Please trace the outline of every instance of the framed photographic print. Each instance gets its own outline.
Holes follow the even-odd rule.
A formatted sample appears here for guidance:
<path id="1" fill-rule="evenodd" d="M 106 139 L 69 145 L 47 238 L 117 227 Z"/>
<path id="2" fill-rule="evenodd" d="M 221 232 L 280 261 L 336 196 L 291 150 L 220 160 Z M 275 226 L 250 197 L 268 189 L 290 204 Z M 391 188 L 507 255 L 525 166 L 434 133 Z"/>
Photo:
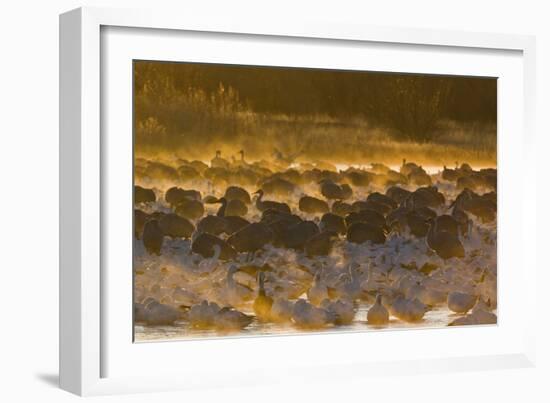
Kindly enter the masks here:
<path id="1" fill-rule="evenodd" d="M 203 19 L 132 10 L 80 9 L 61 15 L 61 161 L 60 370 L 62 387 L 77 394 L 98 394 L 260 383 L 273 379 L 292 382 L 293 375 L 307 368 L 307 378 L 318 379 L 379 371 L 413 373 L 420 368 L 431 371 L 530 366 L 533 360 L 532 327 L 526 314 L 533 301 L 535 263 L 527 237 L 535 225 L 529 199 L 519 190 L 531 180 L 513 167 L 529 165 L 534 79 L 534 39 L 526 36 L 362 27 L 314 22 L 302 24 Z"/>

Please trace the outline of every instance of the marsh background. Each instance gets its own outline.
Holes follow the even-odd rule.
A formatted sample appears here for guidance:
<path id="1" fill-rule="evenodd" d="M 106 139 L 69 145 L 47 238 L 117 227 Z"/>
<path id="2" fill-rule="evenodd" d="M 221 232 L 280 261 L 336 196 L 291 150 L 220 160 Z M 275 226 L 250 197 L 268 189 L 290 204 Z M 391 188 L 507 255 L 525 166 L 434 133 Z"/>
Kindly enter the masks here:
<path id="1" fill-rule="evenodd" d="M 258 159 L 270 157 L 275 149 L 289 156 L 300 156 L 306 160 L 324 160 L 351 164 L 373 161 L 399 165 L 404 157 L 421 164 L 439 166 L 465 161 L 480 166 L 496 166 L 496 151 L 497 79 L 491 78 L 422 75 L 310 69 L 134 61 L 135 128 L 136 156 L 174 157 L 209 160 L 218 148 L 227 156 L 242 150 Z"/>

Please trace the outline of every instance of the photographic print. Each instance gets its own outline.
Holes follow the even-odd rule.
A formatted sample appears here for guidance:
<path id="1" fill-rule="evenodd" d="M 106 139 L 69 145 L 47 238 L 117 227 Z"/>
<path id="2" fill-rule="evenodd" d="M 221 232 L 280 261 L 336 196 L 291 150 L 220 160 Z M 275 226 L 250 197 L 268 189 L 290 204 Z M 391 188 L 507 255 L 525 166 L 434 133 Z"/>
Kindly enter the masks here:
<path id="1" fill-rule="evenodd" d="M 247 336 L 497 324 L 497 78 L 318 69 L 151 61 L 133 61 L 134 158 L 133 209 L 133 267 L 134 341 L 175 340 L 236 336 Z"/>

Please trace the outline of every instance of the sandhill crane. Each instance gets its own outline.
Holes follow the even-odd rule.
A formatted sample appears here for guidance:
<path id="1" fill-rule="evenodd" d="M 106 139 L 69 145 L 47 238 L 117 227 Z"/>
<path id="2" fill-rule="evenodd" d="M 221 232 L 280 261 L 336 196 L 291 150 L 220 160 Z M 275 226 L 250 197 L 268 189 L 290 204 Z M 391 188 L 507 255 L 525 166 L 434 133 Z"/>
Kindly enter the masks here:
<path id="1" fill-rule="evenodd" d="M 135 204 L 146 203 L 151 203 L 156 201 L 156 197 L 155 192 L 151 189 L 144 188 L 140 186 L 136 185 L 135 187 L 134 185 L 134 202 Z"/>
<path id="2" fill-rule="evenodd" d="M 190 221 L 185 218 L 173 213 L 163 215 L 158 222 L 159 227 L 164 235 L 174 238 L 190 238 L 193 233 L 195 229 L 194 225 Z"/>
<path id="3" fill-rule="evenodd" d="M 314 197 L 308 196 L 302 196 L 299 201 L 299 210 L 306 213 L 311 214 L 321 214 L 325 213 L 329 211 L 329 207 L 327 203 L 323 200 L 318 199 Z"/>
<path id="4" fill-rule="evenodd" d="M 233 259 L 238 255 L 234 248 L 225 241 L 218 237 L 214 235 L 207 233 L 200 233 L 194 240 L 192 244 L 192 252 L 196 253 L 200 255 L 205 258 L 209 258 L 215 255 L 215 250 L 214 246 L 218 246 L 220 250 L 219 260 L 229 260 Z"/>
<path id="5" fill-rule="evenodd" d="M 278 202 L 274 201 L 266 201 L 262 200 L 265 192 L 261 189 L 254 193 L 258 195 L 256 202 L 256 207 L 261 213 L 269 209 L 277 210 L 286 213 L 290 214 L 291 211 L 289 206 L 285 203 Z"/>
<path id="6" fill-rule="evenodd" d="M 426 240 L 428 247 L 433 250 L 443 259 L 447 259 L 455 257 L 460 258 L 465 257 L 465 252 L 464 247 L 456 234 L 439 229 L 437 219 L 432 219 L 430 225 Z"/>
<path id="7" fill-rule="evenodd" d="M 228 169 L 229 167 L 229 162 L 221 157 L 221 151 L 217 149 L 215 156 L 211 161 L 211 167 L 214 168 L 219 168 Z"/>
<path id="8" fill-rule="evenodd" d="M 226 190 L 224 196 L 228 201 L 237 200 L 241 201 L 242 203 L 249 204 L 251 203 L 251 200 L 250 195 L 244 188 L 236 186 L 229 186 Z"/>
<path id="9" fill-rule="evenodd" d="M 230 216 L 244 216 L 248 213 L 248 209 L 245 203 L 238 199 L 228 200 L 224 197 L 218 199 L 218 203 L 221 203 L 221 206 L 216 214 L 221 217 Z"/>
<path id="10" fill-rule="evenodd" d="M 381 244 L 385 242 L 386 238 L 385 232 L 382 228 L 375 225 L 362 222 L 356 222 L 349 227 L 347 233 L 347 240 L 350 242 L 360 244 L 365 242 L 370 241 L 376 244 Z"/>
<path id="11" fill-rule="evenodd" d="M 267 225 L 262 223 L 251 223 L 251 224 L 234 233 L 229 237 L 227 242 L 239 252 L 254 252 L 261 249 L 273 240 L 273 233 Z"/>
<path id="12" fill-rule="evenodd" d="M 164 235 L 161 229 L 157 220 L 150 220 L 145 224 L 142 237 L 144 245 L 147 251 L 152 254 L 160 255 L 163 243 Z"/>
<path id="13" fill-rule="evenodd" d="M 346 233 L 346 223 L 343 217 L 339 215 L 332 213 L 325 213 L 321 218 L 319 225 L 321 232 L 334 232 L 338 234 L 342 234 L 342 235 Z"/>

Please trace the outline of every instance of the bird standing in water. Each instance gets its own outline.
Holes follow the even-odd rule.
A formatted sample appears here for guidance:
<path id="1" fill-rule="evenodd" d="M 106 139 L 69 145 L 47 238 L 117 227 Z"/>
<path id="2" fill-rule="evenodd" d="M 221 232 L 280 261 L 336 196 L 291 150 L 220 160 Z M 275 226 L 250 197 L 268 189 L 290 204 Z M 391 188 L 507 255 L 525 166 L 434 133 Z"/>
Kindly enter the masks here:
<path id="1" fill-rule="evenodd" d="M 265 279 L 264 273 L 261 270 L 258 275 L 258 280 L 259 286 L 258 295 L 254 301 L 253 305 L 253 309 L 256 316 L 260 321 L 270 321 L 270 314 L 273 303 L 273 299 L 266 295 L 264 283 Z"/>
<path id="2" fill-rule="evenodd" d="M 389 313 L 387 309 L 382 305 L 382 297 L 379 293 L 376 298 L 376 302 L 369 310 L 367 314 L 367 323 L 374 325 L 386 325 L 389 321 Z"/>

